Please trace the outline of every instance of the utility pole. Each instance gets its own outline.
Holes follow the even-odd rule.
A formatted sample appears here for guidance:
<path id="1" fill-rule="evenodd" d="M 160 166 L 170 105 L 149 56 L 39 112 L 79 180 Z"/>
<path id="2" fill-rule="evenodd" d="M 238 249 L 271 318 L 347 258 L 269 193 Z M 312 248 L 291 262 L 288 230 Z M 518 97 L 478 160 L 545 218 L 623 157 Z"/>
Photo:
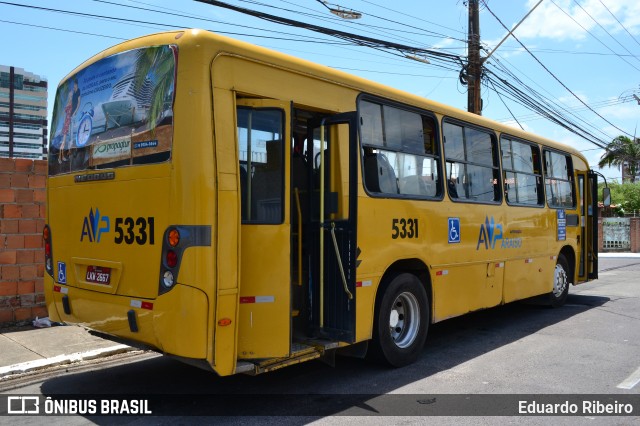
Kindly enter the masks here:
<path id="1" fill-rule="evenodd" d="M 466 77 L 468 88 L 468 111 L 482 116 L 481 80 L 484 63 L 513 33 L 528 16 L 541 4 L 543 0 L 539 0 L 537 4 L 519 21 L 487 56 L 483 58 L 480 57 L 480 37 L 479 14 L 479 2 L 482 0 L 467 0 L 469 9 L 468 38 L 468 61 Z M 640 105 L 640 98 L 636 98 Z"/>
<path id="2" fill-rule="evenodd" d="M 469 15 L 468 24 L 468 67 L 467 72 L 468 94 L 468 111 L 476 114 L 481 115 L 482 111 L 481 89 L 482 61 L 480 57 L 480 37 L 479 14 L 479 0 L 468 0 Z"/>

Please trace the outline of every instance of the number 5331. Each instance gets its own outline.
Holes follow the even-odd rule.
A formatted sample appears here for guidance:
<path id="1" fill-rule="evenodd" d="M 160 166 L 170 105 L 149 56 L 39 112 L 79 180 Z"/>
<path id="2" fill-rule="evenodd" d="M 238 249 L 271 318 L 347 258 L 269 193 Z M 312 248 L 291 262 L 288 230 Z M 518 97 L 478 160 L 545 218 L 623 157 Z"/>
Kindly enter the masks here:
<path id="1" fill-rule="evenodd" d="M 115 218 L 115 243 L 119 244 L 123 243 L 132 244 L 135 242 L 140 245 L 148 244 L 154 245 L 154 218 L 150 217 L 146 218 L 142 217 L 135 219 L 131 217 L 122 218 L 122 217 Z"/>
<path id="2" fill-rule="evenodd" d="M 400 218 L 401 219 L 394 218 L 392 221 L 392 235 L 391 235 L 393 239 L 402 238 L 419 238 L 419 226 L 417 218 L 410 219 Z"/>

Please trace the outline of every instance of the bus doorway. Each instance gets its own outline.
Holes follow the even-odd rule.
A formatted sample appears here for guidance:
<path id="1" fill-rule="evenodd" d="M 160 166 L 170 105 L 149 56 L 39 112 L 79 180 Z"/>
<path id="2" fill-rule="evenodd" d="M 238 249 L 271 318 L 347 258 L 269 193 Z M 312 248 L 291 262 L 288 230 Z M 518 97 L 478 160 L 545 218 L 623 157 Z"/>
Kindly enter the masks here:
<path id="1" fill-rule="evenodd" d="M 290 131 L 290 104 L 284 101 L 253 99 L 237 99 L 236 103 L 239 173 L 241 196 L 240 293 L 239 298 L 238 359 L 287 358 L 291 353 L 291 303 L 289 267 L 290 260 L 290 238 L 289 215 L 285 202 L 286 172 L 288 166 Z"/>

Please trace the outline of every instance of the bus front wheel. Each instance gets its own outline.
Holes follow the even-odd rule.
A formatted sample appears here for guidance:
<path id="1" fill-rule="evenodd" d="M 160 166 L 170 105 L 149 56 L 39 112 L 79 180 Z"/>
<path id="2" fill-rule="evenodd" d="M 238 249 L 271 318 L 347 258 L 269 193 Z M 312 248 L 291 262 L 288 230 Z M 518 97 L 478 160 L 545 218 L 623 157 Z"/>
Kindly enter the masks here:
<path id="1" fill-rule="evenodd" d="M 373 336 L 371 348 L 371 356 L 394 367 L 404 366 L 416 361 L 422 350 L 427 334 L 430 315 L 429 310 L 428 298 L 424 287 L 420 281 L 415 275 L 408 273 L 400 273 L 389 277 L 382 284 L 376 302 Z"/>
<path id="2" fill-rule="evenodd" d="M 554 272 L 554 277 L 553 288 L 549 295 L 549 304 L 553 307 L 559 307 L 565 304 L 568 294 L 570 282 L 569 266 L 565 257 L 561 254 L 560 254 L 557 261 Z"/>

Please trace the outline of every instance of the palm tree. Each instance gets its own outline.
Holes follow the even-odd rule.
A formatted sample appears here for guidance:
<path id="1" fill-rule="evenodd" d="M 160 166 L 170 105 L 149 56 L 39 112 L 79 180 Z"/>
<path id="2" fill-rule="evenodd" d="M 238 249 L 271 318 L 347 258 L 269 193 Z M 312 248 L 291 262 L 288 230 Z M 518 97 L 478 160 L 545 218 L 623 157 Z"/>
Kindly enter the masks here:
<path id="1" fill-rule="evenodd" d="M 136 61 L 136 67 L 134 85 L 134 90 L 138 91 L 143 85 L 146 79 L 151 79 L 154 83 L 155 88 L 152 96 L 149 114 L 149 128 L 153 131 L 164 108 L 165 101 L 173 83 L 175 68 L 174 52 L 170 46 L 156 46 L 140 50 Z"/>
<path id="2" fill-rule="evenodd" d="M 634 184 L 636 176 L 640 170 L 640 139 L 633 140 L 626 136 L 621 136 L 617 137 L 606 146 L 606 150 L 598 164 L 599 168 L 610 166 L 623 167 L 623 174 L 625 166 L 630 177 L 630 182 Z"/>

